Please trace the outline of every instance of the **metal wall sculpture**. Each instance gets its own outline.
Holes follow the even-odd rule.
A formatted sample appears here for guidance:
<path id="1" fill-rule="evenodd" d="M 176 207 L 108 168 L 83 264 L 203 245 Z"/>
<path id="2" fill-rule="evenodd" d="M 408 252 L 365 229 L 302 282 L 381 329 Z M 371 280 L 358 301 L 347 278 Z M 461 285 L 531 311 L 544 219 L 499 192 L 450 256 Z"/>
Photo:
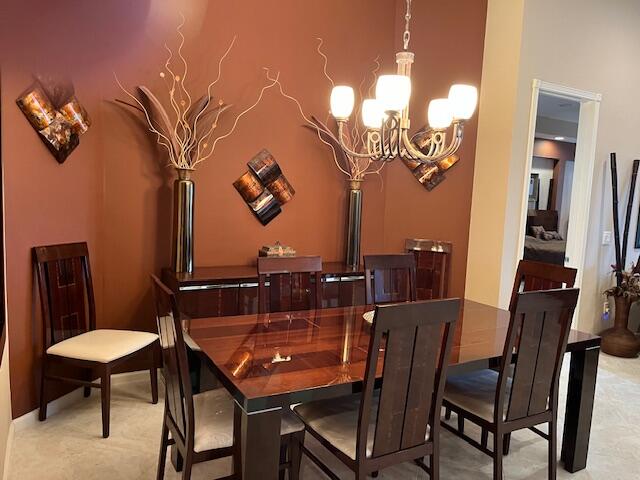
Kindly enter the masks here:
<path id="1" fill-rule="evenodd" d="M 262 224 L 266 225 L 281 212 L 281 206 L 293 198 L 295 191 L 282 172 L 280 167 L 271 153 L 267 150 L 263 149 L 247 163 L 249 170 L 236 180 L 233 184 L 235 188 L 245 201 L 252 212 Z"/>
<path id="2" fill-rule="evenodd" d="M 20 95 L 16 102 L 33 127 L 39 134 L 41 139 L 59 163 L 63 163 L 69 155 L 79 144 L 79 137 L 86 132 L 91 124 L 90 119 L 86 111 L 75 96 L 74 88 L 70 81 L 43 77 L 38 77 L 35 82 Z"/>

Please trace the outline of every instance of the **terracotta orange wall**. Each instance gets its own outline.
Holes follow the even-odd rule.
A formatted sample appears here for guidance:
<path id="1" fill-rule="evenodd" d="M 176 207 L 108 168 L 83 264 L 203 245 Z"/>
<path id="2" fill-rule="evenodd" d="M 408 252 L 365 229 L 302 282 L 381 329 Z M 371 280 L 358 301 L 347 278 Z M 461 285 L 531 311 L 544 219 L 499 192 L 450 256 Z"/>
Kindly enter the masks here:
<path id="1" fill-rule="evenodd" d="M 386 251 L 395 252 L 403 248 L 406 238 L 424 238 L 444 240 L 453 242 L 452 266 L 449 293 L 455 296 L 463 296 L 464 292 L 468 242 L 478 113 L 465 125 L 465 140 L 459 152 L 460 160 L 446 175 L 446 179 L 432 191 L 428 193 L 414 178 L 402 162 L 393 162 L 386 173 L 384 246 Z M 426 123 L 427 99 L 447 97 L 450 84 L 465 83 L 480 86 L 483 54 L 487 1 L 466 0 L 453 2 L 422 1 L 413 3 L 412 26 L 410 49 L 415 52 L 416 58 L 412 70 L 412 99 L 410 107 L 413 128 L 417 128 Z M 404 27 L 404 2 L 398 2 L 396 20 L 396 49 L 402 49 L 400 41 Z"/>
<path id="2" fill-rule="evenodd" d="M 20 16 L 42 2 L 11 2 L 2 6 L 1 18 L 14 20 L 0 25 L 2 44 L 17 47 L 3 52 L 3 146 L 6 180 L 7 273 L 13 415 L 18 417 L 36 407 L 38 395 L 36 384 L 41 344 L 39 305 L 34 297 L 29 250 L 35 245 L 81 240 L 90 242 L 100 327 L 154 329 L 148 276 L 170 262 L 172 170 L 162 167 L 163 157 L 132 115 L 110 101 L 121 96 L 111 74 L 116 71 L 124 85 L 144 84 L 157 91 L 164 85 L 159 73 L 165 58 L 162 42 L 175 42 L 174 28 L 181 10 L 187 18 L 185 54 L 189 60 L 193 94 L 199 95 L 217 72 L 217 61 L 234 35 L 238 35 L 236 45 L 224 65 L 222 80 L 214 92 L 233 105 L 235 114 L 252 103 L 264 82 L 263 65 L 280 72 L 286 90 L 301 101 L 306 112 L 326 117 L 330 86 L 322 74 L 322 62 L 315 52 L 316 37 L 324 37 L 330 72 L 336 82 L 357 85 L 378 54 L 387 72 L 394 68 L 396 3 L 385 0 L 302 2 L 293 0 L 232 2 L 195 0 L 118 0 L 88 7 L 81 2 L 57 2 L 54 12 L 40 12 L 34 23 Z M 345 182 L 335 168 L 327 150 L 305 129 L 294 105 L 271 90 L 259 107 L 241 120 L 236 131 L 196 173 L 196 265 L 248 264 L 260 246 L 277 240 L 295 247 L 301 254 L 321 254 L 327 262 L 343 258 Z M 466 250 L 475 124 L 470 126 L 463 158 L 436 192 L 426 193 L 399 163 L 383 174 L 384 190 L 376 177 L 365 184 L 363 252 L 400 251 L 404 237 L 422 236 L 451 239 L 455 244 L 454 275 L 462 275 Z M 446 93 L 444 86 L 455 80 L 479 83 L 486 2 L 464 1 L 474 18 L 458 17 L 452 8 L 433 3 L 433 11 L 417 6 L 413 48 L 418 56 L 414 95 L 422 99 Z M 57 67 L 70 75 L 93 120 L 93 126 L 64 165 L 56 164 L 13 102 L 30 81 L 30 72 Z M 274 153 L 297 194 L 270 225 L 262 227 L 252 216 L 231 185 L 246 168 L 246 161 L 263 147 Z M 431 41 L 454 54 L 436 69 Z M 462 205 L 460 218 L 449 219 L 451 204 Z M 429 28 L 419 32 L 419 17 L 430 17 Z M 229 128 L 234 114 L 221 121 L 221 133 Z M 460 294 L 464 278 L 454 281 L 454 293 Z M 453 29 L 458 31 L 454 45 L 449 40 Z M 448 26 L 434 29 L 441 20 Z M 425 209 L 418 215 L 415 204 Z M 47 18 L 57 26 L 44 25 Z M 56 42 L 46 41 L 57 33 Z"/>

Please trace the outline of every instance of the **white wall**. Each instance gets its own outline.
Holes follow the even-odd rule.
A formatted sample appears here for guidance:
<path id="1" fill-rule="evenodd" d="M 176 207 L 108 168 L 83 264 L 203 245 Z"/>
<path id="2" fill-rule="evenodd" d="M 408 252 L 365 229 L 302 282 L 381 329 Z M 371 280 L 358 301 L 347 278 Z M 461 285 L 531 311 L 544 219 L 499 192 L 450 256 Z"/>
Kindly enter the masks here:
<path id="1" fill-rule="evenodd" d="M 508 78 L 517 77 L 516 93 L 506 88 L 495 98 L 510 115 L 506 120 L 511 121 L 508 129 L 504 131 L 504 120 L 487 117 L 481 109 L 476 171 L 491 167 L 509 170 L 507 182 L 496 181 L 487 186 L 487 178 L 475 177 L 473 199 L 488 189 L 498 189 L 491 194 L 495 199 L 507 199 L 493 205 L 493 212 L 479 201 L 473 215 L 477 215 L 477 221 L 472 220 L 471 238 L 481 234 L 479 223 L 496 223 L 503 219 L 503 231 L 497 233 L 484 231 L 484 244 L 496 243 L 502 247 L 500 260 L 495 265 L 493 251 L 490 264 L 470 255 L 469 261 L 478 265 L 468 265 L 467 289 L 478 298 L 497 299 L 496 303 L 502 305 L 507 303 L 516 264 L 519 221 L 526 156 L 532 85 L 534 78 L 602 94 L 596 153 L 596 165 L 590 209 L 590 217 L 585 269 L 582 273 L 579 328 L 590 331 L 600 331 L 603 326 L 600 321 L 603 297 L 601 292 L 610 284 L 609 267 L 613 261 L 613 246 L 601 246 L 601 231 L 612 230 L 610 180 L 607 163 L 609 152 L 616 151 L 618 155 L 621 193 L 627 191 L 632 158 L 640 156 L 640 136 L 636 133 L 640 122 L 640 91 L 632 80 L 640 77 L 640 64 L 637 60 L 640 43 L 640 3 L 636 0 L 563 0 L 540 0 L 524 2 L 522 19 L 507 0 L 489 0 L 488 29 L 497 18 L 513 15 L 504 25 L 523 23 L 517 67 L 512 64 L 513 54 L 501 65 L 484 64 L 485 68 L 491 68 L 494 72 L 483 71 L 483 81 L 491 82 L 500 72 Z M 503 129 L 501 137 L 482 137 L 493 122 Z M 482 151 L 479 146 L 489 140 L 493 145 L 493 156 Z M 494 293 L 495 283 L 483 281 L 483 277 L 494 279 L 498 274 L 500 278 L 499 294 Z M 500 50 L 488 42 L 484 53 L 495 56 Z M 496 88 L 484 82 L 481 90 L 491 92 Z M 629 263 L 639 252 L 630 248 Z M 631 232 L 635 233 L 636 206 Z M 621 209 L 626 203 L 626 198 L 621 198 Z"/>
<path id="2" fill-rule="evenodd" d="M 561 207 L 559 214 L 559 232 L 566 240 L 571 204 L 571 195 L 572 191 L 574 167 L 575 163 L 570 161 L 564 163 L 563 188 L 562 192 Z"/>

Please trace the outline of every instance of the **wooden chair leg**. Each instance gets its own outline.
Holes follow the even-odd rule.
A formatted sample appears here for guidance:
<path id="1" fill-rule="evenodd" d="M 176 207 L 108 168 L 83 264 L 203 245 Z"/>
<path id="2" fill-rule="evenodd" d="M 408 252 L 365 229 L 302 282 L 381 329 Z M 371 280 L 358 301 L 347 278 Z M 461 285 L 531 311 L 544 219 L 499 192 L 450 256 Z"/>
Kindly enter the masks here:
<path id="1" fill-rule="evenodd" d="M 279 480 L 285 480 L 285 469 L 281 467 L 287 463 L 287 455 L 289 451 L 289 446 L 292 442 L 292 440 L 289 440 L 288 442 L 281 444 L 280 451 L 280 464 L 281 468 L 279 471 Z"/>
<path id="2" fill-rule="evenodd" d="M 481 435 L 481 446 L 485 448 L 486 448 L 488 443 L 488 430 L 484 428 L 482 428 Z"/>
<path id="3" fill-rule="evenodd" d="M 163 418 L 163 423 L 160 448 L 158 465 L 157 470 L 157 480 L 163 480 L 164 476 L 166 461 L 168 444 L 168 440 L 169 432 L 166 422 L 166 412 Z"/>
<path id="4" fill-rule="evenodd" d="M 300 472 L 302 456 L 302 451 L 301 447 L 304 442 L 304 431 L 297 434 L 293 435 L 289 446 L 290 467 L 289 472 L 289 480 L 299 480 L 300 476 Z"/>
<path id="5" fill-rule="evenodd" d="M 83 388 L 83 392 L 84 398 L 86 398 L 90 397 L 91 393 L 91 387 L 87 386 L 86 386 L 84 387 Z M 86 381 L 91 382 L 93 379 L 93 369 L 89 368 L 86 375 L 85 376 Z"/>
<path id="6" fill-rule="evenodd" d="M 109 366 L 104 366 L 101 377 L 101 392 L 102 414 L 102 420 L 103 438 L 108 438 L 110 433 L 110 404 L 111 382 L 110 376 L 111 372 Z"/>
<path id="7" fill-rule="evenodd" d="M 430 480 L 439 480 L 439 453 L 438 451 L 434 451 L 434 453 L 429 457 L 430 459 Z"/>
<path id="8" fill-rule="evenodd" d="M 511 436 L 510 432 L 509 434 L 505 434 L 504 438 L 503 447 L 503 452 L 505 456 L 509 454 L 511 437 Z"/>
<path id="9" fill-rule="evenodd" d="M 451 414 L 452 412 L 450 408 L 445 408 L 445 418 L 446 420 L 450 420 L 451 418 Z"/>
<path id="10" fill-rule="evenodd" d="M 159 347 L 157 343 L 153 343 L 150 348 L 151 348 L 151 358 L 150 379 L 151 383 L 152 403 L 157 405 L 158 401 L 158 376 L 159 358 L 158 351 Z"/>
<path id="11" fill-rule="evenodd" d="M 39 420 L 42 421 L 46 420 L 47 416 L 47 405 L 46 382 L 46 363 L 43 358 L 43 363 L 41 371 L 40 395 L 40 399 Z"/>
<path id="12" fill-rule="evenodd" d="M 191 472 L 193 464 L 193 453 L 192 451 L 188 451 L 186 455 L 184 460 L 184 464 L 182 474 L 182 479 L 185 480 L 190 480 L 191 476 Z"/>
<path id="13" fill-rule="evenodd" d="M 464 433 L 465 423 L 464 417 L 459 413 L 457 415 L 458 430 L 460 434 L 463 434 Z"/>
<path id="14" fill-rule="evenodd" d="M 504 439 L 502 434 L 495 432 L 494 434 L 493 471 L 493 480 L 503 480 L 503 445 Z"/>
<path id="15" fill-rule="evenodd" d="M 549 423 L 549 457 L 548 459 L 549 463 L 548 470 L 549 468 L 548 476 L 549 480 L 556 480 L 557 470 L 557 420 L 553 420 L 553 421 Z"/>

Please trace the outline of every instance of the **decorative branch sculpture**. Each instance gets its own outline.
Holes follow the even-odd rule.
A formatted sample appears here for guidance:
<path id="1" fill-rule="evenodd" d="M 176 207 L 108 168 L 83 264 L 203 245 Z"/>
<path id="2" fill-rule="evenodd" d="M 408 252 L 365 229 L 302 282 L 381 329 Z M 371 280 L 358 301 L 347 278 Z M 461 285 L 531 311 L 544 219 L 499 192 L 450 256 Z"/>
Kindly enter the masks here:
<path id="1" fill-rule="evenodd" d="M 170 165 L 179 170 L 194 170 L 196 166 L 213 155 L 218 142 L 230 136 L 235 130 L 240 119 L 256 107 L 262 99 L 266 90 L 273 87 L 277 82 L 278 76 L 262 87 L 255 102 L 238 114 L 229 130 L 224 134 L 216 136 L 220 118 L 231 106 L 220 99 L 215 103 L 212 89 L 222 77 L 222 64 L 233 48 L 236 40 L 235 36 L 218 63 L 217 77 L 208 85 L 206 93 L 193 102 L 192 97 L 185 83 L 188 75 L 188 64 L 182 52 L 185 40 L 182 30 L 186 18 L 181 14 L 181 21 L 176 30 L 180 40 L 177 50 L 179 73 L 173 64 L 174 52 L 165 44 L 164 46 L 168 53 L 168 57 L 159 76 L 164 79 L 167 88 L 170 108 L 169 113 L 158 98 L 146 87 L 142 85 L 136 87 L 135 94 L 125 88 L 114 73 L 117 84 L 132 101 L 116 100 L 116 101 L 140 111 L 147 123 L 150 132 L 155 135 L 157 143 L 167 150 Z"/>
<path id="2" fill-rule="evenodd" d="M 331 149 L 336 166 L 350 181 L 362 181 L 367 175 L 379 174 L 384 166 L 385 162 L 374 163 L 371 159 L 355 157 L 349 154 L 341 146 L 337 136 L 337 128 L 333 131 L 328 125 L 330 114 L 324 122 L 313 115 L 309 116 L 304 111 L 300 102 L 294 97 L 286 93 L 282 84 L 279 80 L 279 73 L 276 77 L 271 76 L 269 69 L 265 68 L 267 79 L 278 85 L 281 95 L 295 103 L 301 116 L 305 122 L 304 126 L 315 132 L 320 140 Z M 344 134 L 349 136 L 344 138 L 349 144 L 352 149 L 364 152 L 364 147 L 366 128 L 361 131 L 357 121 L 353 128 Z M 332 87 L 335 83 L 327 71 L 328 60 L 321 48 L 323 40 L 318 38 L 319 43 L 317 49 L 318 54 L 323 58 L 323 72 Z M 372 96 L 380 64 L 376 57 L 374 68 L 371 73 L 372 80 L 368 88 L 369 96 Z M 367 80 L 366 76 L 360 83 L 359 93 L 362 98 L 362 90 Z M 360 105 L 356 114 L 360 119 Z"/>

